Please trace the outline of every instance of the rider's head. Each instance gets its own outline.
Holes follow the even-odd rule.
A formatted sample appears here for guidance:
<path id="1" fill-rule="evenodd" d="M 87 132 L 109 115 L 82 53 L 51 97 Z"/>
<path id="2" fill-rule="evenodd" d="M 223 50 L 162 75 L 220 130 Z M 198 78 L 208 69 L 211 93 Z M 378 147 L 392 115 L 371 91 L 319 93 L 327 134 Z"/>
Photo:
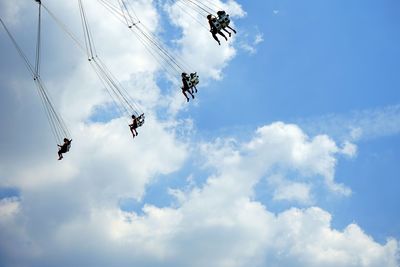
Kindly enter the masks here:
<path id="1" fill-rule="evenodd" d="M 68 142 L 69 140 L 66 138 L 64 138 L 64 142 Z"/>
<path id="2" fill-rule="evenodd" d="M 209 21 L 212 17 L 212 15 L 210 13 L 208 16 L 207 14 L 207 18 Z"/>
<path id="3" fill-rule="evenodd" d="M 131 119 L 136 119 L 136 117 L 133 113 L 131 117 L 133 118 Z"/>

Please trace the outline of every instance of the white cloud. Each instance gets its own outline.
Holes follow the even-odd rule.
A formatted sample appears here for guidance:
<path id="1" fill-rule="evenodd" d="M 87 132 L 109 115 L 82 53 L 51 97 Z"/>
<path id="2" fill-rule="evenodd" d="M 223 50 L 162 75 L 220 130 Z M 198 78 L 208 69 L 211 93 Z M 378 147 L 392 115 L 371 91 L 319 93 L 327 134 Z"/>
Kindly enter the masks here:
<path id="1" fill-rule="evenodd" d="M 341 147 L 341 152 L 345 155 L 352 157 L 354 157 L 356 155 L 357 151 L 357 146 L 355 144 L 348 142 L 350 141 L 345 141 L 342 148 Z"/>
<path id="2" fill-rule="evenodd" d="M 291 267 L 290 263 L 299 266 L 398 266 L 397 258 L 398 248 L 397 240 L 390 240 L 383 246 L 376 243 L 360 229 L 357 225 L 353 224 L 346 227 L 343 231 L 339 231 L 332 229 L 330 225 L 331 215 L 325 211 L 318 208 L 310 208 L 305 210 L 292 209 L 282 213 L 277 218 L 278 233 L 279 239 L 276 245 L 279 250 L 283 249 L 281 256 L 286 258 L 286 265 Z"/>
<path id="3" fill-rule="evenodd" d="M 256 45 L 264 41 L 263 34 L 259 33 L 255 36 L 255 38 L 253 44 Z"/>
<path id="4" fill-rule="evenodd" d="M 307 119 L 301 120 L 297 123 L 308 132 L 312 134 L 329 133 L 334 139 L 355 141 L 372 139 L 386 136 L 397 135 L 400 133 L 400 105 L 393 105 L 391 106 L 379 107 L 374 109 L 370 109 L 354 111 L 347 114 L 331 114 Z"/>
<path id="5" fill-rule="evenodd" d="M 311 139 L 306 135 L 295 125 L 287 125 L 283 123 L 275 123 L 271 125 L 259 128 L 255 138 L 246 145 L 250 153 L 254 154 L 254 162 L 264 161 L 265 166 L 258 166 L 262 171 L 262 167 L 267 170 L 272 166 L 276 165 L 299 171 L 303 176 L 308 177 L 320 176 L 324 178 L 325 183 L 329 189 L 340 194 L 349 195 L 350 189 L 334 182 L 334 173 L 337 160 L 336 161 L 335 154 L 342 153 L 333 140 L 325 135 L 316 136 Z"/>
<path id="6" fill-rule="evenodd" d="M 17 198 L 13 197 L 14 198 L 5 198 L 0 200 L 0 219 L 3 221 L 8 219 L 9 218 L 14 216 L 19 210 L 19 203 Z"/>
<path id="7" fill-rule="evenodd" d="M 245 50 L 246 51 L 251 54 L 255 54 L 257 52 L 256 48 L 247 43 L 242 43 L 241 46 L 241 48 Z"/>
<path id="8" fill-rule="evenodd" d="M 114 138 L 112 149 L 102 144 L 92 160 L 112 164 L 114 172 L 121 167 L 119 173 L 113 173 L 115 178 L 103 173 L 93 180 L 89 160 L 80 159 L 89 170 L 88 174 L 82 173 L 79 178 L 62 184 L 33 190 L 27 189 L 12 216 L 13 220 L 1 228 L 24 234 L 12 236 L 12 246 L 26 240 L 36 240 L 29 244 L 26 251 L 19 251 L 17 256 L 32 262 L 31 266 L 51 266 L 58 262 L 58 266 L 69 266 L 72 258 L 77 265 L 94 266 L 106 266 L 110 265 L 127 266 L 135 265 L 142 266 L 156 265 L 165 266 L 306 266 L 356 266 L 373 267 L 384 266 L 397 267 L 398 242 L 392 238 L 382 245 L 376 242 L 362 231 L 359 226 L 352 224 L 340 231 L 331 227 L 331 214 L 317 207 L 298 209 L 293 208 L 275 215 L 254 198 L 254 187 L 270 171 L 294 170 L 311 185 L 313 181 L 309 174 L 331 175 L 335 166 L 335 156 L 341 155 L 341 150 L 326 136 L 307 137 L 297 126 L 277 123 L 261 127 L 250 141 L 242 143 L 234 139 L 219 139 L 212 143 L 205 143 L 200 146 L 201 153 L 193 151 L 197 157 L 203 158 L 204 167 L 213 170 L 205 183 L 197 185 L 192 181 L 197 177 L 190 176 L 187 181 L 189 186 L 185 190 L 176 189 L 168 191 L 179 200 L 176 206 L 158 207 L 148 204 L 143 205 L 143 214 L 120 211 L 116 205 L 118 195 L 135 194 L 137 183 L 136 166 L 134 162 L 132 175 L 136 179 L 123 178 L 120 171 L 128 167 L 109 162 L 125 145 L 124 141 L 117 141 L 121 136 L 107 133 L 111 129 L 125 128 L 116 121 L 114 126 L 104 125 L 90 126 L 95 144 L 99 140 L 109 143 L 104 137 Z M 310 192 L 298 182 L 287 179 L 271 185 L 286 199 L 303 202 L 310 199 Z M 161 164 L 161 171 L 172 172 L 174 168 L 173 150 L 164 139 L 159 141 L 167 148 L 160 156 L 167 155 L 172 164 Z M 154 143 L 154 140 L 136 142 L 141 150 L 142 143 Z M 147 163 L 137 162 L 141 170 Z M 156 165 L 162 158 L 150 160 Z M 76 154 L 68 159 L 73 161 Z M 25 224 L 15 223 L 25 220 Z M 29 251 L 37 251 L 33 256 Z"/>
<path id="9" fill-rule="evenodd" d="M 284 178 L 279 175 L 273 175 L 268 178 L 268 184 L 274 188 L 273 196 L 273 200 L 278 201 L 284 201 L 297 202 L 301 204 L 309 204 L 313 202 L 311 192 L 311 187 L 309 184 L 302 182 L 296 182 L 288 180 Z"/>
<path id="10" fill-rule="evenodd" d="M 251 55 L 257 53 L 257 46 L 263 42 L 264 40 L 263 34 L 259 32 L 258 33 L 257 32 L 253 38 L 252 36 L 253 40 L 244 40 L 240 42 L 240 47 Z M 249 38 L 246 33 L 245 38 L 246 39 L 251 39 Z"/>

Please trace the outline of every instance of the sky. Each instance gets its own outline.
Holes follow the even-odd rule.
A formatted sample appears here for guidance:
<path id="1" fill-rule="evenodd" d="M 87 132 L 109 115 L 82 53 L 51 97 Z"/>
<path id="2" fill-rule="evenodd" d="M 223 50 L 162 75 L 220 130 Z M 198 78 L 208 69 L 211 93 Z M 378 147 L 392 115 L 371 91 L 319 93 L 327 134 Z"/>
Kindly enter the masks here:
<path id="1" fill-rule="evenodd" d="M 233 1 L 207 0 L 208 5 L 220 7 L 229 13 L 237 33 L 219 46 L 207 29 L 207 20 L 188 6 L 188 1 L 130 0 L 142 22 L 200 76 L 199 91 L 188 104 L 175 81 L 168 80 L 162 68 L 130 31 L 95 0 L 84 1 L 99 55 L 146 114 L 146 123 L 138 129 L 139 135 L 132 140 L 127 118 L 119 116 L 110 105 L 110 98 L 88 63 L 85 55 L 44 11 L 42 19 L 42 46 L 41 77 L 72 134 L 73 145 L 62 161 L 57 161 L 57 147 L 33 82 L 3 28 L 0 35 L 0 267 L 129 266 L 292 267 L 334 266 L 339 267 L 399 267 L 400 213 L 398 208 L 400 180 L 399 150 L 400 146 L 400 27 L 400 2 L 393 0 L 303 0 L 299 1 L 277 0 Z M 36 40 L 37 4 L 33 1 L 0 1 L 0 16 L 33 63 Z M 49 0 L 44 4 L 83 42 L 77 1 Z M 179 7 L 183 3 L 190 16 Z"/>

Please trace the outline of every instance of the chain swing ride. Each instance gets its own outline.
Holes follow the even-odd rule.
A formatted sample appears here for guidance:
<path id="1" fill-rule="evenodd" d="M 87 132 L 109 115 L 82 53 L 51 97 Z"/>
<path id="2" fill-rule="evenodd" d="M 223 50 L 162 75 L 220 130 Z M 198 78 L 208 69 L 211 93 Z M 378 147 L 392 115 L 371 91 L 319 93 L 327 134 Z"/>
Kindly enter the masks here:
<path id="1" fill-rule="evenodd" d="M 84 35 L 84 46 L 79 40 L 40 0 L 34 0 L 38 5 L 38 17 L 35 62 L 33 66 L 2 19 L 0 21 L 7 34 L 33 79 L 43 106 L 53 135 L 57 143 L 64 143 L 58 147 L 59 161 L 63 158 L 62 154 L 68 152 L 72 143 L 71 135 L 63 119 L 57 111 L 40 75 L 41 54 L 42 12 L 42 6 L 59 27 L 71 38 L 86 55 L 89 63 L 115 105 L 121 116 L 128 116 L 133 120 L 129 127 L 134 138 L 137 134 L 137 128 L 143 126 L 145 119 L 144 113 L 137 102 L 129 95 L 127 91 L 115 77 L 107 66 L 98 56 L 93 36 L 82 0 L 77 0 L 79 8 L 80 18 Z M 180 75 L 183 84 L 181 88 L 184 96 L 189 101 L 187 93 L 194 97 L 194 93 L 198 93 L 196 87 L 199 83 L 199 75 L 195 71 L 189 72 L 190 66 L 180 57 L 171 52 L 163 45 L 162 41 L 143 24 L 128 1 L 116 0 L 112 4 L 111 0 L 96 0 L 129 29 L 150 54 L 154 57 L 161 67 L 169 77 L 176 77 Z M 234 29 L 230 27 L 230 20 L 229 15 L 210 0 L 201 1 L 197 0 L 166 0 L 171 2 L 207 29 L 195 16 L 207 17 L 211 33 L 214 39 L 220 44 L 216 34 L 220 35 L 227 39 L 222 30 L 231 35 L 227 28 L 236 33 Z"/>

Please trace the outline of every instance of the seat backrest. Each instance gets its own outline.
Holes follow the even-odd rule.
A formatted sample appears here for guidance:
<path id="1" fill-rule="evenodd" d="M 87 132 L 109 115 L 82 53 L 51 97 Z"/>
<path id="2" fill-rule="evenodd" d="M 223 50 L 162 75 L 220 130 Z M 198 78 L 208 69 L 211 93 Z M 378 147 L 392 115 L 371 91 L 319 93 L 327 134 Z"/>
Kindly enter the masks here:
<path id="1" fill-rule="evenodd" d="M 137 118 L 136 122 L 137 120 L 137 126 L 139 127 L 143 125 L 145 120 L 145 118 L 144 114 L 142 114 Z"/>
<path id="2" fill-rule="evenodd" d="M 189 88 L 192 87 L 192 83 L 191 78 L 188 74 L 188 76 L 185 76 L 185 80 Z"/>
<path id="3" fill-rule="evenodd" d="M 199 76 L 195 73 L 194 72 L 192 76 L 191 74 L 191 82 L 194 86 L 198 84 L 199 82 Z"/>
<path id="4" fill-rule="evenodd" d="M 219 20 L 220 19 L 216 19 L 212 21 L 212 24 L 217 31 L 220 31 L 222 28 L 221 24 Z"/>
<path id="5" fill-rule="evenodd" d="M 229 15 L 228 14 L 224 14 L 224 15 L 218 18 L 218 20 L 222 27 L 224 28 L 229 25 L 230 21 Z"/>

